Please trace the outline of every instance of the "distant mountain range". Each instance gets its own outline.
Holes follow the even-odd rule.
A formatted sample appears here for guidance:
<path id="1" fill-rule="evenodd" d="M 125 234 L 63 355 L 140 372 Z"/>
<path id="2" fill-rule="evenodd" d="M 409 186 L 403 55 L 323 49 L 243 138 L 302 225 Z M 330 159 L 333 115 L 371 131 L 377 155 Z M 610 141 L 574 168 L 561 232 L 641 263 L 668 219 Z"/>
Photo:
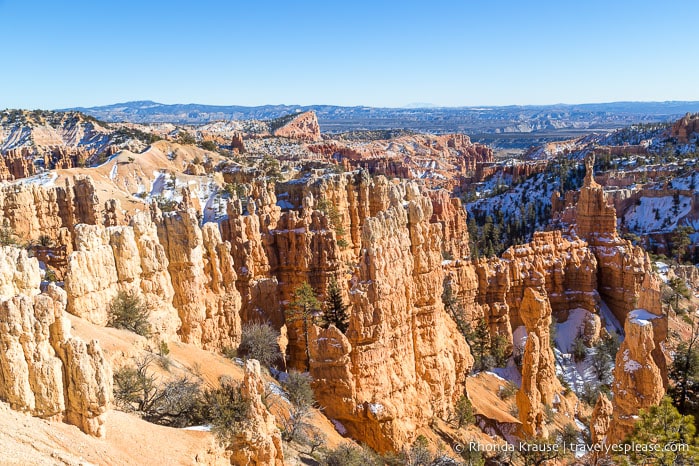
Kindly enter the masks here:
<path id="1" fill-rule="evenodd" d="M 699 112 L 699 101 L 643 102 L 621 102 L 571 105 L 567 104 L 546 105 L 413 108 L 379 108 L 363 106 L 349 107 L 326 105 L 267 105 L 254 107 L 236 106 L 221 106 L 194 104 L 165 104 L 149 101 L 136 101 L 103 106 L 85 108 L 81 107 L 64 110 L 77 110 L 107 122 L 124 121 L 139 123 L 158 123 L 199 124 L 220 120 L 273 119 L 286 114 L 311 110 L 316 111 L 322 132 L 335 132 L 399 128 L 434 133 L 459 132 L 469 134 L 476 140 L 487 142 L 512 140 L 525 135 L 523 144 L 552 139 L 559 139 L 593 131 L 605 131 L 637 123 L 675 120 L 688 112 Z"/>

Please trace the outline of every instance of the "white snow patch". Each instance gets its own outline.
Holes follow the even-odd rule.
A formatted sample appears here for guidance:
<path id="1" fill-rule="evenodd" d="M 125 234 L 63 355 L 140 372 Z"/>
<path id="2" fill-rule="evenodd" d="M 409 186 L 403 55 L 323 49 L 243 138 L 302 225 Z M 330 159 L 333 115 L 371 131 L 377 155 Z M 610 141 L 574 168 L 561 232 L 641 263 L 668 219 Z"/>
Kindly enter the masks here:
<path id="1" fill-rule="evenodd" d="M 527 337 L 527 332 L 525 326 L 518 326 L 513 332 L 513 345 L 523 349 L 526 343 Z"/>
<path id="2" fill-rule="evenodd" d="M 182 430 L 197 431 L 207 432 L 211 431 L 211 426 L 209 425 L 202 425 L 200 426 L 193 426 L 182 428 Z"/>
<path id="3" fill-rule="evenodd" d="M 574 340 L 581 333 L 586 321 L 590 319 L 592 316 L 590 312 L 581 308 L 577 308 L 570 311 L 568 319 L 564 322 L 556 324 L 556 333 L 555 340 L 557 347 L 561 349 L 562 352 L 569 353 Z"/>
<path id="4" fill-rule="evenodd" d="M 615 333 L 620 336 L 620 341 L 624 340 L 623 339 L 623 326 L 619 322 L 607 305 L 603 300 L 600 300 L 600 314 L 604 320 L 606 330 L 611 333 Z"/>
<path id="5" fill-rule="evenodd" d="M 493 368 L 492 373 L 501 379 L 509 381 L 516 385 L 518 388 L 521 387 L 521 375 L 512 357 L 508 361 L 507 367 L 502 368 Z"/>
<path id="6" fill-rule="evenodd" d="M 676 229 L 680 220 L 684 217 L 688 215 L 691 210 L 691 198 L 687 196 L 679 196 L 677 205 L 671 196 L 666 196 L 662 197 L 640 197 L 640 204 L 633 206 L 630 212 L 625 215 L 625 222 L 632 230 L 638 233 L 647 233 L 659 231 L 672 231 Z"/>
<path id="7" fill-rule="evenodd" d="M 629 321 L 642 326 L 651 325 L 653 324 L 649 321 L 662 317 L 651 313 L 644 309 L 637 309 L 630 312 L 628 316 Z"/>
<path id="8" fill-rule="evenodd" d="M 624 367 L 624 371 L 627 372 L 634 372 L 639 369 L 641 369 L 642 365 L 636 361 L 634 360 L 629 360 L 625 362 Z"/>
<path id="9" fill-rule="evenodd" d="M 380 403 L 369 403 L 368 406 L 369 410 L 375 415 L 380 413 L 384 411 L 384 406 Z"/>

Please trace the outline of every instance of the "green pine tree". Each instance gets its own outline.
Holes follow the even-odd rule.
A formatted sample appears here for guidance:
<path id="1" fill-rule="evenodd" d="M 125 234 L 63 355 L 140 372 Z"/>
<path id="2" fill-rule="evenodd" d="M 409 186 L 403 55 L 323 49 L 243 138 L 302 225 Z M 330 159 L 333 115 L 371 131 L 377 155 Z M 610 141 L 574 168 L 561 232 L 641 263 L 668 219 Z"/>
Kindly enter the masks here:
<path id="1" fill-rule="evenodd" d="M 470 347 L 473 353 L 474 361 L 474 370 L 479 371 L 487 370 L 492 367 L 489 354 L 490 346 L 490 334 L 486 321 L 482 318 L 473 330 L 468 341 Z"/>
<path id="2" fill-rule="evenodd" d="M 328 285 L 327 296 L 325 300 L 322 319 L 321 323 L 322 327 L 327 329 L 330 325 L 334 325 L 339 330 L 343 333 L 345 333 L 349 325 L 349 318 L 348 307 L 343 300 L 341 290 L 336 280 L 333 278 Z"/>
<path id="3" fill-rule="evenodd" d="M 672 363 L 669 369 L 669 377 L 673 384 L 668 393 L 672 398 L 680 413 L 685 414 L 691 414 L 695 415 L 699 414 L 699 326 L 697 326 L 696 320 L 692 320 L 692 336 L 687 340 L 681 342 L 677 345 Z"/>
<path id="4" fill-rule="evenodd" d="M 659 445 L 661 449 L 639 449 L 628 454 L 617 458 L 618 464 L 647 464 L 662 465 L 695 464 L 699 459 L 699 451 L 696 446 L 694 421 L 692 416 L 682 416 L 673 405 L 670 397 L 665 397 L 658 406 L 651 407 L 647 410 L 642 410 L 632 433 L 626 438 L 626 443 L 638 445 Z"/>
<path id="5" fill-rule="evenodd" d="M 310 367 L 309 330 L 310 326 L 314 324 L 320 315 L 322 307 L 320 302 L 317 298 L 314 291 L 308 282 L 305 282 L 294 291 L 293 299 L 287 308 L 286 319 L 286 323 L 293 323 L 301 321 L 303 325 L 303 335 L 305 340 L 306 364 L 306 368 Z"/>

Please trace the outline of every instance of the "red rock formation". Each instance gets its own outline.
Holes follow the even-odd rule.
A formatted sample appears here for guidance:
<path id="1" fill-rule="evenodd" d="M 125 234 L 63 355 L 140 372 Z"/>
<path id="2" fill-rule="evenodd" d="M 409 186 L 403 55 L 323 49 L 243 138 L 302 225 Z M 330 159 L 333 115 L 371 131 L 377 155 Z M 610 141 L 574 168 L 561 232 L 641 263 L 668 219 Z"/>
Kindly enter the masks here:
<path id="1" fill-rule="evenodd" d="M 531 243 L 514 246 L 505 251 L 500 259 L 481 259 L 474 263 L 475 273 L 478 278 L 477 303 L 482 309 L 482 313 L 471 305 L 473 318 L 485 317 L 490 326 L 491 334 L 500 334 L 512 341 L 511 331 L 524 323 L 518 313 L 527 287 L 539 285 L 538 281 L 540 276 L 555 317 L 560 321 L 567 319 L 568 311 L 577 308 L 585 308 L 593 314 L 597 312 L 599 297 L 596 291 L 597 284 L 596 259 L 584 241 L 578 239 L 572 240 L 564 238 L 560 231 L 535 232 Z"/>
<path id="2" fill-rule="evenodd" d="M 433 416 L 445 417 L 453 408 L 453 404 L 464 392 L 464 376 L 473 362 L 468 348 L 440 301 L 444 276 L 441 270 L 441 223 L 429 223 L 433 213 L 431 200 L 411 184 L 404 186 L 407 206 L 403 207 L 399 187 L 391 186 L 389 191 L 390 207 L 365 221 L 362 230 L 362 255 L 358 274 L 354 279 L 350 297 L 353 311 L 346 337 L 333 328 L 320 332 L 314 329 L 311 352 L 311 373 L 317 380 L 319 404 L 326 406 L 326 414 L 342 423 L 352 436 L 381 451 L 397 449 L 414 439 L 416 429 L 428 424 Z"/>
<path id="3" fill-rule="evenodd" d="M 101 217 L 101 209 L 94 194 L 94 186 L 90 177 L 76 176 L 74 180 L 67 181 L 65 187 L 60 186 L 45 188 L 34 184 L 5 186 L 0 188 L 0 222 L 7 226 L 17 235 L 27 241 L 38 241 L 40 237 L 46 236 L 56 243 L 71 247 L 71 234 L 75 225 L 80 223 L 95 224 L 97 219 Z"/>
<path id="4" fill-rule="evenodd" d="M 612 444 L 621 442 L 632 430 L 639 410 L 658 404 L 665 394 L 663 375 L 653 358 L 648 356 L 656 349 L 654 326 L 656 320 L 663 319 L 642 309 L 638 309 L 629 314 L 624 325 L 625 337 L 616 356 L 612 389 L 614 396 L 612 400 L 613 410 L 613 418 L 607 438 L 607 443 Z"/>
<path id="5" fill-rule="evenodd" d="M 3 180 L 14 180 L 24 178 L 33 175 L 35 172 L 35 168 L 33 162 L 33 158 L 27 148 L 9 149 L 0 159 L 0 165 L 4 165 L 6 168 L 1 170 L 7 174 L 3 176 Z"/>
<path id="6" fill-rule="evenodd" d="M 307 111 L 299 114 L 282 126 L 273 131 L 273 135 L 279 137 L 285 137 L 293 139 L 297 139 L 311 142 L 321 140 L 320 129 L 315 112 L 311 111 Z"/>
<path id="7" fill-rule="evenodd" d="M 441 187 L 451 189 L 462 184 L 466 178 L 471 179 L 479 164 L 493 162 L 493 154 L 490 148 L 477 144 L 473 144 L 467 136 L 458 134 L 437 136 L 429 135 L 401 136 L 393 139 L 356 142 L 327 141 L 307 146 L 310 151 L 322 155 L 328 160 L 335 160 L 355 168 L 363 168 L 373 175 L 380 175 L 410 179 L 421 178 L 429 187 Z"/>
<path id="8" fill-rule="evenodd" d="M 563 397 L 563 388 L 556 377 L 554 355 L 549 343 L 551 319 L 551 308 L 545 290 L 541 287 L 526 287 L 520 309 L 520 316 L 527 330 L 527 339 L 522 362 L 522 385 L 516 396 L 516 401 L 519 412 L 519 418 L 522 423 L 521 429 L 525 436 L 548 437 L 548 431 L 545 425 L 544 406 L 553 407 L 554 403 L 560 404 Z"/>
<path id="9" fill-rule="evenodd" d="M 592 443 L 595 444 L 601 444 L 605 443 L 607 433 L 609 429 L 612 420 L 613 410 L 612 404 L 604 393 L 600 393 L 592 413 L 591 418 L 590 430 Z"/>
<path id="10" fill-rule="evenodd" d="M 232 150 L 236 151 L 241 154 L 245 153 L 246 151 L 244 143 L 243 135 L 240 133 L 236 133 L 232 136 L 231 140 L 231 144 Z"/>
<path id="11" fill-rule="evenodd" d="M 466 223 L 466 212 L 459 199 L 450 197 L 449 193 L 445 190 L 429 191 L 432 204 L 433 215 L 430 223 L 439 223 L 442 225 L 443 237 L 443 251 L 447 257 L 456 258 L 465 258 L 470 257 L 470 251 L 468 237 L 464 233 L 468 231 Z"/>
<path id="12" fill-rule="evenodd" d="M 687 113 L 684 117 L 674 123 L 671 129 L 671 135 L 677 138 L 678 142 L 684 144 L 688 143 L 690 138 L 698 133 L 699 133 L 699 114 L 693 114 Z"/>

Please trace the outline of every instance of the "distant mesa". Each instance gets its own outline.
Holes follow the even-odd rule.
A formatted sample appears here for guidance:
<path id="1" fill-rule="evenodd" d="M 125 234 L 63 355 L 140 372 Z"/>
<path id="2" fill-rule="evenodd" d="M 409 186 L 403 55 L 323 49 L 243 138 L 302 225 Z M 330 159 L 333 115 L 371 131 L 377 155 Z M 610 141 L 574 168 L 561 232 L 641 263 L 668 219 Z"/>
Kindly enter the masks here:
<path id="1" fill-rule="evenodd" d="M 301 113 L 288 115 L 274 120 L 270 123 L 272 134 L 278 137 L 283 137 L 311 142 L 319 141 L 321 138 L 320 127 L 315 112 L 311 111 Z"/>

